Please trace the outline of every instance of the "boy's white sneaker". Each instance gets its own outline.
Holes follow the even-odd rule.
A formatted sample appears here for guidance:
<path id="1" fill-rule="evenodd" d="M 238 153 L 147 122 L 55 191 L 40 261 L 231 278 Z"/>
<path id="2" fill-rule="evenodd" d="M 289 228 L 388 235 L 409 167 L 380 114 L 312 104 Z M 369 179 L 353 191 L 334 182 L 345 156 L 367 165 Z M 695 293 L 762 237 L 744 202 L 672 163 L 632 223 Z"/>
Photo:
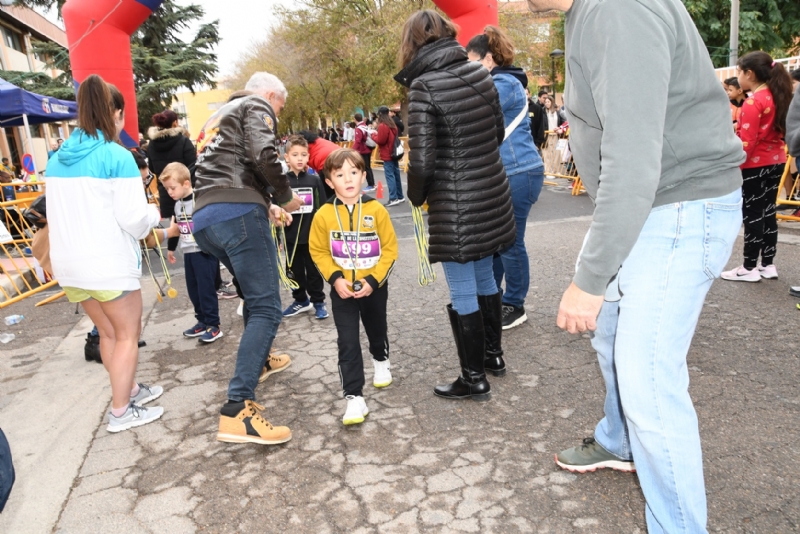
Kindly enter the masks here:
<path id="1" fill-rule="evenodd" d="M 365 400 L 362 396 L 347 395 L 346 397 L 347 403 L 347 408 L 343 418 L 343 425 L 351 425 L 363 423 L 366 417 L 369 413 Z"/>
<path id="2" fill-rule="evenodd" d="M 383 388 L 389 386 L 392 382 L 392 376 L 390 370 L 390 364 L 389 359 L 382 361 L 378 361 L 373 359 L 374 371 L 373 385 L 377 388 Z"/>
<path id="3" fill-rule="evenodd" d="M 771 264 L 767 266 L 764 266 L 759 263 L 758 266 L 758 270 L 760 274 L 762 279 L 778 279 L 778 273 L 776 268 L 774 264 Z"/>

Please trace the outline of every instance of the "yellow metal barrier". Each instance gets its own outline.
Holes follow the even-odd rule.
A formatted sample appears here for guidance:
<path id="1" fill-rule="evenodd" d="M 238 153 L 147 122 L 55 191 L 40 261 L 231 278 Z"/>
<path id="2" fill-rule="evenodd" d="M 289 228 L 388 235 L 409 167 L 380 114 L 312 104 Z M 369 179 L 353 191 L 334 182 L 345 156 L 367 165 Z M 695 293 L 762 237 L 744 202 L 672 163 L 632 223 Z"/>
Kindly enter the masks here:
<path id="1" fill-rule="evenodd" d="M 557 133 L 553 131 L 547 131 L 545 142 L 542 147 L 542 157 L 545 167 L 545 177 L 569 180 L 571 183 L 573 197 L 585 191 L 582 184 L 578 171 L 574 163 L 571 152 L 569 148 L 568 137 L 562 137 Z M 547 185 L 556 186 L 561 184 L 552 180 L 547 180 L 543 183 Z"/>
<path id="2" fill-rule="evenodd" d="M 782 175 L 777 194 L 776 206 L 791 206 L 796 208 L 796 210 L 800 210 L 800 200 L 791 200 L 795 198 L 800 198 L 800 193 L 798 190 L 800 187 L 800 180 L 793 181 L 790 189 L 785 187 L 787 180 L 792 180 L 792 170 L 793 164 L 796 160 L 788 155 L 784 171 Z M 794 211 L 791 215 L 788 215 L 778 212 L 776 216 L 778 220 L 796 221 L 800 221 L 800 216 L 794 215 Z M 788 196 L 786 199 L 780 197 L 786 188 Z"/>
<path id="3" fill-rule="evenodd" d="M 4 224 L 0 231 L 0 296 L 3 300 L 0 304 L 1 309 L 58 284 L 35 260 L 26 250 L 30 250 L 32 240 L 35 230 L 22 215 L 23 209 L 29 205 L 34 199 L 30 197 L 0 203 Z M 42 192 L 36 192 L 37 197 Z"/>

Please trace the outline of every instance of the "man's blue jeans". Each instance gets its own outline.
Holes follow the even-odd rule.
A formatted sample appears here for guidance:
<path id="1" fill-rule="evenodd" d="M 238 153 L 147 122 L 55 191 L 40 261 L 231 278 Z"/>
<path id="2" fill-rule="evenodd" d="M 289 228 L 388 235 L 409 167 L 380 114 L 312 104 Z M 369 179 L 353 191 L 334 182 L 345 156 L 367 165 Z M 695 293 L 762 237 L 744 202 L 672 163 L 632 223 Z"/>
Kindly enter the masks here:
<path id="1" fill-rule="evenodd" d="M 498 292 L 492 274 L 492 255 L 476 261 L 464 263 L 448 262 L 442 262 L 443 268 L 450 292 L 452 308 L 460 315 L 468 315 L 479 310 L 477 295 L 485 296 L 492 295 Z"/>
<path id="2" fill-rule="evenodd" d="M 706 532 L 707 513 L 700 439 L 696 414 L 688 391 L 689 379 L 686 358 L 708 290 L 727 262 L 741 224 L 741 190 L 721 197 L 666 205 L 652 210 L 635 245 L 608 291 L 592 339 L 606 385 L 605 416 L 597 425 L 594 437 L 604 448 L 621 459 L 634 461 L 646 502 L 647 527 L 650 534 Z M 620 300 L 608 302 L 612 292 Z"/>
<path id="3" fill-rule="evenodd" d="M 399 165 L 398 161 L 383 161 L 385 177 L 389 191 L 389 201 L 404 198 L 400 173 Z"/>
<path id="4" fill-rule="evenodd" d="M 505 278 L 505 290 L 502 300 L 504 304 L 522 307 L 528 292 L 530 283 L 530 275 L 529 260 L 524 240 L 527 221 L 532 205 L 536 203 L 542 188 L 544 179 L 543 168 L 516 174 L 508 177 L 516 226 L 516 239 L 513 245 L 494 257 L 493 268 L 496 285 L 500 289 L 505 273 L 510 273 Z"/>
<path id="5" fill-rule="evenodd" d="M 244 298 L 244 318 L 245 328 L 239 345 L 234 375 L 229 384 L 228 397 L 231 401 L 255 400 L 255 390 L 261 372 L 265 364 L 282 317 L 280 303 L 276 254 L 266 209 L 260 205 L 241 217 L 215 224 L 196 232 L 194 237 L 201 249 L 217 257 L 236 278 Z"/>

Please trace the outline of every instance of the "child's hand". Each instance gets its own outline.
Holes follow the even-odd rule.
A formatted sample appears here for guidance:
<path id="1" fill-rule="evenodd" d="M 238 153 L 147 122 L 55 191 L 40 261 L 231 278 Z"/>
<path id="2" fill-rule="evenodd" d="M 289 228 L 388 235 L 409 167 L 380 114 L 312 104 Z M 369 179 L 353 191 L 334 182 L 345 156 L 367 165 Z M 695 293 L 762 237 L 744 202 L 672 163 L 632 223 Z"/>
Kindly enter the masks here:
<path id="1" fill-rule="evenodd" d="M 354 298 L 363 298 L 368 296 L 373 293 L 373 288 L 365 279 L 361 279 L 360 281 L 362 285 L 362 289 L 354 294 Z"/>
<path id="2" fill-rule="evenodd" d="M 354 293 L 353 293 L 351 288 L 352 284 L 344 278 L 338 278 L 334 283 L 334 288 L 342 299 L 346 299 L 354 297 Z"/>
<path id="3" fill-rule="evenodd" d="M 176 263 L 176 259 L 175 255 L 173 251 L 168 251 L 167 256 L 167 258 L 170 264 L 174 264 Z"/>

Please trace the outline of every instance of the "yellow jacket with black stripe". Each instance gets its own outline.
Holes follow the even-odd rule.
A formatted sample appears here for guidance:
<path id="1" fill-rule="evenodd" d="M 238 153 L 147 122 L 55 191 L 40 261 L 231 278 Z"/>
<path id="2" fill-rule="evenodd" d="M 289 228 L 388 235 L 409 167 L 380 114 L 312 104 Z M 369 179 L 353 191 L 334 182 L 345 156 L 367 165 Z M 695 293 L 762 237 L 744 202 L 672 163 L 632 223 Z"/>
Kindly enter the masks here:
<path id="1" fill-rule="evenodd" d="M 396 235 L 387 210 L 381 203 L 367 196 L 362 196 L 361 207 L 361 216 L 359 221 L 359 203 L 352 206 L 352 211 L 334 196 L 315 212 L 309 237 L 309 252 L 322 276 L 332 285 L 338 278 L 343 277 L 350 281 L 365 279 L 375 290 L 385 284 L 398 258 L 398 247 Z M 366 267 L 354 270 L 351 265 L 353 260 Z M 353 237 L 360 230 L 358 248 Z M 381 251 L 380 256 L 376 258 L 377 250 Z"/>

